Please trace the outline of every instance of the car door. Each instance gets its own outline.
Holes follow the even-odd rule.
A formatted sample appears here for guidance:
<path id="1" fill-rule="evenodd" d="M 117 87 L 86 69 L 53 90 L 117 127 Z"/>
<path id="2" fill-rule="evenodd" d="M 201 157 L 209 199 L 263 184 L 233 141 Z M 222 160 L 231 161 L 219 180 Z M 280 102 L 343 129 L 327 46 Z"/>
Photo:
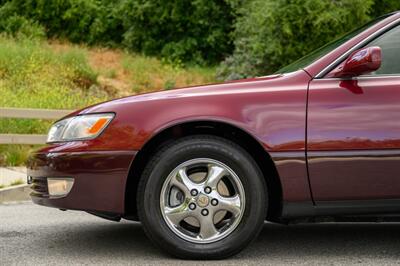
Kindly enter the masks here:
<path id="1" fill-rule="evenodd" d="M 371 204 L 376 206 L 377 200 L 385 206 L 386 199 L 396 206 L 400 206 L 400 26 L 396 26 L 375 39 L 366 46 L 379 46 L 382 51 L 382 64 L 379 70 L 370 74 L 349 79 L 337 78 L 321 78 L 312 80 L 309 85 L 307 135 L 307 153 L 310 184 L 314 201 L 317 206 L 334 202 L 343 204 L 347 203 L 354 207 Z"/>

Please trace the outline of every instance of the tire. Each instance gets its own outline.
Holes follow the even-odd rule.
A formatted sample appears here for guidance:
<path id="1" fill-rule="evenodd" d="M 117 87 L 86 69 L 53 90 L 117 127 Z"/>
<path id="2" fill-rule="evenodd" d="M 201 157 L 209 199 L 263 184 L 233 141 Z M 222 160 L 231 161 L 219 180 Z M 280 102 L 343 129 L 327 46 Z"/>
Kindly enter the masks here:
<path id="1" fill-rule="evenodd" d="M 242 148 L 233 142 L 219 137 L 204 135 L 197 135 L 182 138 L 164 147 L 151 158 L 145 167 L 138 186 L 137 200 L 138 214 L 146 234 L 156 246 L 176 257 L 184 259 L 222 259 L 237 254 L 254 240 L 261 230 L 266 216 L 268 203 L 267 188 L 261 171 L 251 156 Z M 181 175 L 189 175 L 189 171 L 199 175 L 205 170 L 205 181 L 189 183 L 199 187 L 198 193 L 196 197 L 187 194 L 189 190 L 184 186 L 180 190 L 182 180 Z M 216 172 L 222 168 L 224 172 L 218 184 L 213 187 L 210 194 L 206 194 L 207 188 L 201 189 L 205 186 L 197 184 L 212 184 Z M 175 214 L 182 215 L 185 208 L 185 214 L 191 211 L 196 218 L 186 218 L 178 223 Z M 171 199 L 173 201 L 182 200 L 176 206 L 170 207 Z M 214 222 L 219 219 L 215 225 L 208 227 L 210 218 Z M 189 204 L 189 200 L 196 206 L 195 210 L 187 209 L 194 206 Z M 209 217 L 204 215 L 205 209 L 209 210 Z M 220 187 L 224 188 L 222 193 Z"/>

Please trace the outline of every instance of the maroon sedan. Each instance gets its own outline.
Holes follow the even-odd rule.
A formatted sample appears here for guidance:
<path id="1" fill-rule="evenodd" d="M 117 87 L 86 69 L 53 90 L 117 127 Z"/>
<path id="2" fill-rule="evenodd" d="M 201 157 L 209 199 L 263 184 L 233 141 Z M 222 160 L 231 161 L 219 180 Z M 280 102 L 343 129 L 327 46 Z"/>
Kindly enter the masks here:
<path id="1" fill-rule="evenodd" d="M 127 219 L 141 221 L 148 236 L 157 246 L 178 257 L 209 259 L 224 258 L 237 253 L 250 243 L 262 229 L 265 220 L 280 223 L 288 223 L 299 219 L 312 221 L 343 220 L 351 216 L 366 219 L 393 217 L 400 212 L 400 11 L 379 18 L 284 68 L 275 75 L 225 83 L 139 95 L 106 102 L 73 113 L 53 125 L 48 136 L 48 146 L 31 155 L 28 167 L 28 178 L 32 185 L 32 199 L 37 204 L 64 209 L 82 210 L 112 220 Z"/>

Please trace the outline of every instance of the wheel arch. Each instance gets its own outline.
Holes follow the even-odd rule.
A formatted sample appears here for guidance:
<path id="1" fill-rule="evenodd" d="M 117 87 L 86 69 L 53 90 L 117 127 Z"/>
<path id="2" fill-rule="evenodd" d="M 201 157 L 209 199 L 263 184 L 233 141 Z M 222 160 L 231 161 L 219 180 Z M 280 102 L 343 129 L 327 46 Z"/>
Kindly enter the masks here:
<path id="1" fill-rule="evenodd" d="M 131 166 L 128 177 L 125 194 L 125 218 L 134 220 L 138 220 L 136 203 L 137 187 L 142 173 L 150 157 L 162 146 L 172 142 L 182 137 L 201 134 L 217 136 L 233 141 L 247 151 L 253 158 L 261 169 L 268 188 L 269 203 L 268 211 L 266 219 L 273 221 L 278 219 L 281 213 L 282 207 L 282 187 L 279 176 L 274 163 L 271 157 L 258 140 L 248 132 L 236 126 L 229 123 L 213 120 L 198 120 L 196 121 L 189 121 L 179 122 L 168 126 L 160 130 L 147 141 L 137 154 Z"/>

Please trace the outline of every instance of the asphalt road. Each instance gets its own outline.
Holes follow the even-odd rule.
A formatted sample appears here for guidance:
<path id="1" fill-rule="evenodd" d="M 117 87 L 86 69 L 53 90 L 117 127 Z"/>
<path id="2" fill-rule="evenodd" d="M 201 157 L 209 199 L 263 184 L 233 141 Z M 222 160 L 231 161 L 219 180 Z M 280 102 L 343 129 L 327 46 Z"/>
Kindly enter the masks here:
<path id="1" fill-rule="evenodd" d="M 400 224 L 317 224 L 284 226 L 271 224 L 265 224 L 261 234 L 255 242 L 240 254 L 228 260 L 207 262 L 195 261 L 183 261 L 172 258 L 153 247 L 144 234 L 139 223 L 124 221 L 119 223 L 103 220 L 85 213 L 72 211 L 62 212 L 56 209 L 37 206 L 30 203 L 0 205 L 0 265 L 72 265 L 76 264 L 119 265 L 134 264 L 145 265 L 194 265 L 198 264 L 217 265 L 270 265 L 289 264 L 302 265 L 306 264 L 317 265 L 340 265 L 344 264 L 373 265 L 379 264 L 384 265 L 400 264 Z"/>

